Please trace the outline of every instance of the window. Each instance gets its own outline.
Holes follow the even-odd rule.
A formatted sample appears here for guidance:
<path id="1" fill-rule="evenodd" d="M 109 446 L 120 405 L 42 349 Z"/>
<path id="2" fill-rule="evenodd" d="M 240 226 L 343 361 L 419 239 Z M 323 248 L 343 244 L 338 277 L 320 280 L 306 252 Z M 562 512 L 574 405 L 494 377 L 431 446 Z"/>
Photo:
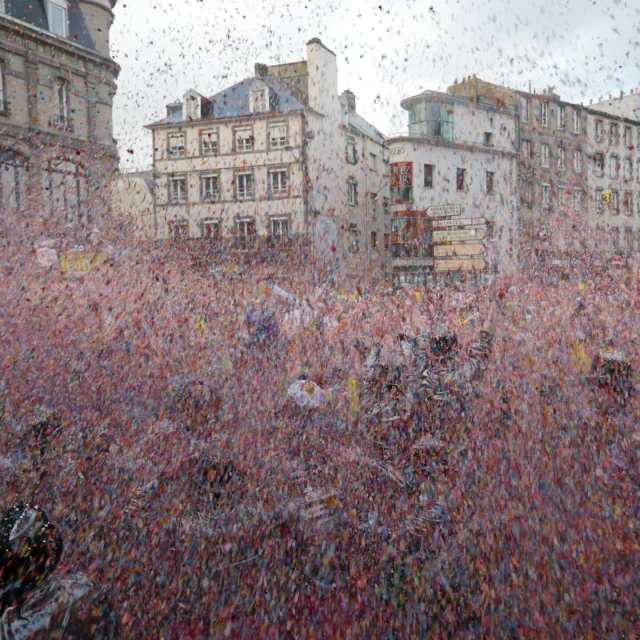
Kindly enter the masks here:
<path id="1" fill-rule="evenodd" d="M 255 243 L 256 231 L 255 222 L 250 219 L 241 219 L 236 224 L 236 245 L 241 249 L 249 249 L 254 247 Z"/>
<path id="2" fill-rule="evenodd" d="M 530 116 L 530 99 L 524 97 L 521 102 L 522 116 L 522 122 L 529 122 Z"/>
<path id="3" fill-rule="evenodd" d="M 619 212 L 619 195 L 617 191 L 611 191 L 611 193 L 610 208 L 613 215 L 617 215 Z"/>
<path id="4" fill-rule="evenodd" d="M 235 151 L 240 152 L 251 151 L 254 147 L 254 141 L 253 132 L 251 127 L 246 127 L 244 128 L 239 128 L 234 130 L 234 137 Z"/>
<path id="5" fill-rule="evenodd" d="M 574 170 L 577 172 L 581 171 L 582 167 L 582 154 L 581 150 L 577 149 L 576 148 L 573 152 L 573 160 Z"/>
<path id="6" fill-rule="evenodd" d="M 578 189 L 574 189 L 573 194 L 573 207 L 574 211 L 579 211 L 582 209 L 583 199 L 583 194 L 582 190 Z"/>
<path id="7" fill-rule="evenodd" d="M 610 166 L 609 177 L 616 180 L 619 176 L 619 172 L 620 166 L 619 159 L 617 155 L 611 155 L 609 164 Z"/>
<path id="8" fill-rule="evenodd" d="M 377 233 L 376 231 L 372 231 L 371 234 L 371 248 L 377 248 Z"/>
<path id="9" fill-rule="evenodd" d="M 595 173 L 596 177 L 604 177 L 604 157 L 603 153 L 595 153 L 594 156 Z"/>
<path id="10" fill-rule="evenodd" d="M 184 220 L 169 220 L 168 225 L 169 237 L 173 240 L 182 240 L 188 238 L 188 221 Z"/>
<path id="11" fill-rule="evenodd" d="M 624 192 L 623 197 L 622 209 L 624 214 L 628 216 L 633 215 L 633 211 L 632 192 Z"/>
<path id="12" fill-rule="evenodd" d="M 185 154 L 185 133 L 174 133 L 168 135 L 168 145 L 169 155 L 173 157 L 183 157 Z"/>
<path id="13" fill-rule="evenodd" d="M 602 128 L 603 124 L 601 120 L 596 120 L 595 125 L 595 141 L 597 142 L 601 140 L 602 138 Z"/>
<path id="14" fill-rule="evenodd" d="M 574 109 L 572 113 L 573 121 L 573 129 L 574 133 L 579 133 L 580 131 L 580 113 L 579 111 Z"/>
<path id="15" fill-rule="evenodd" d="M 409 162 L 391 164 L 391 181 L 390 188 L 392 201 L 394 204 L 411 203 L 413 200 L 413 163 Z"/>
<path id="16" fill-rule="evenodd" d="M 384 233 L 384 248 L 385 250 L 389 250 L 390 246 L 390 234 L 388 233 Z"/>
<path id="17" fill-rule="evenodd" d="M 67 4 L 66 0 L 48 0 L 48 10 L 49 30 L 56 35 L 63 37 L 68 37 L 68 29 Z"/>
<path id="18" fill-rule="evenodd" d="M 611 239 L 611 244 L 614 251 L 618 251 L 620 248 L 620 236 L 618 227 L 611 227 L 610 231 Z"/>
<path id="19" fill-rule="evenodd" d="M 458 193 L 464 191 L 465 185 L 465 168 L 457 168 L 456 177 L 456 187 Z"/>
<path id="20" fill-rule="evenodd" d="M 540 120 L 541 126 L 548 127 L 548 102 L 544 101 L 540 103 Z"/>
<path id="21" fill-rule="evenodd" d="M 169 179 L 169 201 L 172 203 L 183 203 L 187 201 L 187 180 L 185 176 L 171 176 Z"/>
<path id="22" fill-rule="evenodd" d="M 287 240 L 289 236 L 289 222 L 288 218 L 283 217 L 279 218 L 273 218 L 271 221 L 271 225 L 272 239 L 279 243 Z"/>
<path id="23" fill-rule="evenodd" d="M 352 253 L 358 253 L 360 246 L 360 238 L 359 240 L 360 233 L 357 224 L 351 223 L 349 229 L 349 251 Z"/>
<path id="24" fill-rule="evenodd" d="M 351 137 L 352 136 L 347 136 L 346 143 L 346 160 L 351 164 L 357 164 L 357 154 L 355 138 Z"/>
<path id="25" fill-rule="evenodd" d="M 630 126 L 625 126 L 624 129 L 624 145 L 628 147 L 628 146 L 632 145 L 632 130 Z"/>
<path id="26" fill-rule="evenodd" d="M 633 162 L 631 158 L 625 158 L 624 161 L 624 173 L 623 173 L 625 181 L 632 181 L 633 177 Z"/>
<path id="27" fill-rule="evenodd" d="M 486 146 L 492 146 L 493 144 L 493 134 L 490 132 L 485 132 L 484 135 L 483 144 Z"/>
<path id="28" fill-rule="evenodd" d="M 522 153 L 523 159 L 526 163 L 530 160 L 531 156 L 531 141 L 527 139 L 523 139 L 522 142 Z"/>
<path id="29" fill-rule="evenodd" d="M 385 215 L 389 215 L 389 209 L 390 199 L 387 197 L 383 197 L 383 214 Z"/>
<path id="30" fill-rule="evenodd" d="M 549 206 L 550 202 L 550 185 L 547 183 L 543 183 L 541 186 L 541 199 L 543 207 Z"/>
<path id="31" fill-rule="evenodd" d="M 565 167 L 565 152 L 564 148 L 560 147 L 557 150 L 557 170 L 560 171 L 564 171 Z"/>
<path id="32" fill-rule="evenodd" d="M 66 79 L 62 78 L 56 78 L 55 83 L 57 90 L 57 113 L 54 117 L 54 125 L 60 128 L 64 128 L 68 124 L 69 106 L 69 100 L 68 83 Z"/>
<path id="33" fill-rule="evenodd" d="M 557 190 L 558 188 L 558 205 L 563 209 L 566 205 L 566 189 L 565 185 L 558 185 Z"/>
<path id="34" fill-rule="evenodd" d="M 614 123 L 610 123 L 609 134 L 609 145 L 615 145 L 619 144 L 619 129 L 618 125 Z"/>
<path id="35" fill-rule="evenodd" d="M 201 105 L 200 100 L 197 96 L 190 96 L 186 98 L 186 112 L 187 118 L 193 119 L 200 119 L 200 109 Z"/>
<path id="36" fill-rule="evenodd" d="M 219 243 L 221 237 L 220 228 L 220 222 L 216 220 L 206 219 L 201 222 L 202 230 L 202 238 L 210 242 L 215 244 Z"/>
<path id="37" fill-rule="evenodd" d="M 269 91 L 266 87 L 264 88 L 256 89 L 250 92 L 250 109 L 251 113 L 259 113 L 267 111 L 269 106 L 269 102 L 268 99 L 269 95 Z"/>
<path id="38" fill-rule="evenodd" d="M 219 178 L 217 174 L 201 175 L 201 196 L 203 201 L 208 202 L 219 200 Z"/>
<path id="39" fill-rule="evenodd" d="M 374 153 L 370 153 L 369 156 L 369 165 L 371 170 L 375 172 L 377 172 L 377 155 Z"/>
<path id="40" fill-rule="evenodd" d="M 7 105 L 5 101 L 6 97 L 5 84 L 5 61 L 0 57 L 0 113 L 5 114 L 7 110 Z M 0 3 L 0 12 L 2 12 L 2 6 Z M 1 4 L 2 0 L 0 0 Z"/>
<path id="41" fill-rule="evenodd" d="M 236 175 L 236 199 L 240 200 L 253 198 L 253 174 L 248 172 L 246 173 L 240 173 Z"/>
<path id="42" fill-rule="evenodd" d="M 486 193 L 489 194 L 493 194 L 494 192 L 494 182 L 495 172 L 490 171 L 486 171 Z"/>
<path id="43" fill-rule="evenodd" d="M 435 165 L 429 164 L 424 164 L 424 188 L 434 188 L 434 175 Z"/>
<path id="44" fill-rule="evenodd" d="M 604 210 L 604 201 L 603 192 L 601 189 L 597 189 L 595 192 L 596 213 L 603 214 Z"/>
<path id="45" fill-rule="evenodd" d="M 288 195 L 288 172 L 286 168 L 281 169 L 276 169 L 269 172 L 269 183 L 270 195 L 281 196 Z"/>
<path id="46" fill-rule="evenodd" d="M 563 106 L 558 105 L 557 108 L 557 128 L 563 130 L 565 129 L 565 107 Z"/>
<path id="47" fill-rule="evenodd" d="M 354 178 L 348 180 L 348 203 L 350 206 L 354 206 L 358 204 L 357 196 L 358 198 L 357 189 L 357 182 Z"/>
<path id="48" fill-rule="evenodd" d="M 549 165 L 549 146 L 546 144 L 541 144 L 541 166 L 546 167 L 550 166 Z"/>
<path id="49" fill-rule="evenodd" d="M 286 123 L 272 123 L 268 125 L 268 144 L 270 149 L 279 148 L 284 148 L 287 144 L 287 127 Z"/>
<path id="50" fill-rule="evenodd" d="M 525 178 L 522 184 L 523 188 L 522 189 L 522 202 L 528 205 L 531 205 L 533 201 L 533 180 Z"/>
<path id="51" fill-rule="evenodd" d="M 218 132 L 216 131 L 206 131 L 201 133 L 201 152 L 203 156 L 212 156 L 216 155 L 219 151 Z"/>
<path id="52" fill-rule="evenodd" d="M 634 233 L 632 227 L 625 227 L 625 248 L 628 252 L 632 252 L 634 248 Z"/>

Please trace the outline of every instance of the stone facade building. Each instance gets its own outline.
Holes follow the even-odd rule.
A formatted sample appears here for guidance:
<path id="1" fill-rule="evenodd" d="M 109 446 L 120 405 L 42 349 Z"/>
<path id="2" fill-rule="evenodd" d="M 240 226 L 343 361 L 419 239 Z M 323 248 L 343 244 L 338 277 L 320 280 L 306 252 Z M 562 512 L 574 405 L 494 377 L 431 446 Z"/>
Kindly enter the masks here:
<path id="1" fill-rule="evenodd" d="M 180 102 L 168 105 L 166 117 L 148 126 L 153 134 L 153 165 L 155 184 L 155 238 L 201 238 L 227 250 L 250 251 L 312 238 L 313 259 L 331 269 L 341 266 L 360 271 L 362 259 L 371 270 L 380 271 L 385 260 L 389 223 L 384 214 L 385 189 L 388 185 L 388 157 L 383 135 L 356 113 L 355 97 L 350 91 L 338 96 L 336 56 L 316 37 L 307 44 L 307 60 L 271 66 L 256 64 L 255 75 L 209 97 L 191 89 Z"/>
<path id="2" fill-rule="evenodd" d="M 57 237 L 66 236 L 80 241 L 101 223 L 109 208 L 110 192 L 107 187 L 119 159 L 112 130 L 112 104 L 119 67 L 109 56 L 109 34 L 116 0 L 0 0 L 0 229 L 3 234 L 12 233 L 15 219 L 28 220 L 30 233 Z"/>

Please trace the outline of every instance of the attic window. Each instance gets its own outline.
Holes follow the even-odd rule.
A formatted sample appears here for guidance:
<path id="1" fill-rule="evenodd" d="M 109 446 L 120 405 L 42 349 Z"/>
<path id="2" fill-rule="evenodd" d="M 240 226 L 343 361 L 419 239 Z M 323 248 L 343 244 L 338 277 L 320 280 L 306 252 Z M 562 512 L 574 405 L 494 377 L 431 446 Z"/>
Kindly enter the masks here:
<path id="1" fill-rule="evenodd" d="M 196 119 L 200 119 L 200 100 L 195 96 L 191 96 L 186 99 L 186 114 L 187 118 Z"/>
<path id="2" fill-rule="evenodd" d="M 48 12 L 49 30 L 56 35 L 63 37 L 68 37 L 68 6 L 66 0 L 48 0 Z"/>
<path id="3" fill-rule="evenodd" d="M 250 109 L 251 113 L 258 113 L 267 111 L 269 107 L 269 92 L 267 88 L 263 88 L 251 91 L 250 96 Z"/>

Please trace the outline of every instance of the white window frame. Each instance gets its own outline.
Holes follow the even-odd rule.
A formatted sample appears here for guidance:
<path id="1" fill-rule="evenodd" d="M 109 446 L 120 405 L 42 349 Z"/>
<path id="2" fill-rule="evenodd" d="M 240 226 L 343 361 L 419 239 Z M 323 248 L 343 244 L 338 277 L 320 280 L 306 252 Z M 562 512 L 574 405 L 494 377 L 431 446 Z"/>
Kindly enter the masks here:
<path id="1" fill-rule="evenodd" d="M 560 171 L 564 171 L 565 169 L 565 151 L 563 147 L 558 147 L 557 150 L 557 170 Z"/>
<path id="2" fill-rule="evenodd" d="M 619 157 L 615 154 L 610 154 L 609 159 L 609 179 L 618 179 L 620 170 L 619 163 Z"/>
<path id="3" fill-rule="evenodd" d="M 424 166 L 424 188 L 433 189 L 435 181 L 435 165 L 427 163 Z M 427 167 L 430 167 L 430 183 L 428 186 L 427 181 L 428 171 Z"/>
<path id="4" fill-rule="evenodd" d="M 583 197 L 583 193 L 581 189 L 574 189 L 573 194 L 573 211 L 579 211 L 582 207 Z"/>
<path id="5" fill-rule="evenodd" d="M 573 153 L 573 157 L 574 171 L 578 172 L 582 170 L 582 153 L 580 149 L 574 149 Z"/>
<path id="6" fill-rule="evenodd" d="M 186 134 L 183 130 L 182 132 L 175 132 L 167 134 L 168 155 L 173 158 L 182 157 L 186 156 Z M 182 145 L 178 145 L 172 148 L 171 140 L 176 138 L 182 138 Z"/>
<path id="7" fill-rule="evenodd" d="M 270 149 L 283 148 L 287 146 L 288 142 L 288 137 L 287 122 L 268 123 L 268 135 L 269 147 Z M 272 137 L 272 132 L 277 129 L 280 129 L 284 127 L 285 133 L 284 137 L 281 136 L 277 137 Z"/>
<path id="8" fill-rule="evenodd" d="M 611 190 L 610 210 L 612 211 L 612 215 L 618 215 L 620 210 L 619 207 L 619 194 L 617 190 Z"/>
<path id="9" fill-rule="evenodd" d="M 220 178 L 218 173 L 209 173 L 200 175 L 201 185 L 201 198 L 203 202 L 214 202 L 220 200 Z M 211 190 L 211 187 L 213 178 L 215 181 L 216 188 Z"/>
<path id="10" fill-rule="evenodd" d="M 603 121 L 601 120 L 596 120 L 595 122 L 595 126 L 594 137 L 596 142 L 597 142 L 601 141 L 602 137 L 602 129 Z"/>
<path id="11" fill-rule="evenodd" d="M 531 140 L 527 139 L 523 139 L 522 142 L 522 147 L 523 159 L 529 161 L 531 158 L 531 151 L 532 147 Z"/>
<path id="12" fill-rule="evenodd" d="M 543 207 L 549 206 L 550 202 L 551 188 L 549 183 L 541 183 L 541 203 Z"/>
<path id="13" fill-rule="evenodd" d="M 255 141 L 252 127 L 239 127 L 234 130 L 234 150 L 237 152 L 246 152 L 253 151 Z M 239 134 L 249 132 L 249 137 L 240 137 Z"/>
<path id="14" fill-rule="evenodd" d="M 565 107 L 561 105 L 557 105 L 557 128 L 561 130 L 565 130 Z"/>
<path id="15" fill-rule="evenodd" d="M 216 242 L 220 240 L 221 236 L 221 224 L 220 220 L 216 219 L 203 219 L 200 224 L 202 231 L 202 238 L 209 241 Z M 207 233 L 207 229 L 215 229 L 215 233 Z"/>
<path id="16" fill-rule="evenodd" d="M 549 145 L 547 144 L 541 144 L 540 150 L 541 160 L 541 166 L 544 167 L 549 167 Z"/>
<path id="17" fill-rule="evenodd" d="M 351 164 L 357 164 L 358 160 L 356 142 L 355 136 L 347 136 L 346 141 L 346 157 L 347 161 Z"/>
<path id="18" fill-rule="evenodd" d="M 189 237 L 189 225 L 187 220 L 181 219 L 168 220 L 167 223 L 169 230 L 169 239 L 176 240 L 185 239 Z M 175 237 L 174 229 L 178 228 L 183 229 L 187 232 L 183 234 L 182 233 L 179 237 Z"/>
<path id="19" fill-rule="evenodd" d="M 563 208 L 566 204 L 566 186 L 564 185 L 559 185 L 557 186 L 558 194 L 558 205 Z"/>
<path id="20" fill-rule="evenodd" d="M 271 169 L 268 173 L 269 181 L 269 194 L 273 196 L 280 196 L 280 197 L 288 195 L 289 191 L 289 180 L 288 169 L 285 167 Z"/>
<path id="21" fill-rule="evenodd" d="M 358 202 L 357 186 L 358 184 L 356 178 L 349 178 L 347 185 L 347 201 L 349 206 L 357 206 Z"/>
<path id="22" fill-rule="evenodd" d="M 271 218 L 271 234 L 272 238 L 277 238 L 281 240 L 289 238 L 289 229 L 290 221 L 288 217 L 284 216 Z M 286 233 L 283 233 L 283 225 L 285 228 Z"/>
<path id="23" fill-rule="evenodd" d="M 255 188 L 253 172 L 237 172 L 235 178 L 236 200 L 250 200 L 254 198 L 254 192 Z"/>
<path id="24" fill-rule="evenodd" d="M 176 175 L 174 176 L 169 176 L 169 202 L 172 204 L 179 204 L 186 203 L 188 199 L 188 181 L 186 175 Z M 179 183 L 184 182 L 184 191 L 181 189 L 175 190 L 174 185 Z"/>
<path id="25" fill-rule="evenodd" d="M 594 155 L 594 172 L 596 177 L 604 177 L 605 171 L 605 158 L 604 153 L 600 152 L 596 152 Z M 597 160 L 600 159 L 600 162 Z"/>
<path id="26" fill-rule="evenodd" d="M 630 191 L 624 191 L 622 200 L 623 206 L 623 211 L 625 215 L 629 216 L 633 215 L 633 193 Z"/>
<path id="27" fill-rule="evenodd" d="M 62 77 L 56 77 L 55 80 L 57 99 L 57 113 L 54 117 L 55 124 L 60 127 L 65 127 L 69 122 L 69 84 L 68 80 Z"/>
<path id="28" fill-rule="evenodd" d="M 620 138 L 619 125 L 616 123 L 610 123 L 609 128 L 609 145 L 615 145 L 619 144 Z"/>
<path id="29" fill-rule="evenodd" d="M 201 131 L 201 155 L 204 157 L 209 157 L 218 155 L 219 151 L 219 133 L 217 129 L 215 130 Z M 213 149 L 214 145 L 213 144 L 215 140 L 215 149 Z"/>
<path id="30" fill-rule="evenodd" d="M 250 92 L 250 113 L 263 113 L 269 110 L 269 87 L 262 87 L 259 89 L 255 89 Z"/>
<path id="31" fill-rule="evenodd" d="M 623 165 L 623 179 L 628 182 L 633 181 L 633 162 L 632 158 L 628 157 L 623 159 L 624 164 Z"/>
<path id="32" fill-rule="evenodd" d="M 48 0 L 47 5 L 47 14 L 49 29 L 50 32 L 64 38 L 69 38 L 68 5 L 67 0 Z M 63 20 L 63 33 L 58 33 L 53 30 L 53 15 L 54 9 L 58 9 L 61 11 Z"/>
<path id="33" fill-rule="evenodd" d="M 624 131 L 623 135 L 624 145 L 628 147 L 632 144 L 632 129 L 630 126 L 626 125 L 624 127 Z"/>
<path id="34" fill-rule="evenodd" d="M 548 127 L 548 109 L 549 103 L 546 101 L 541 101 L 540 106 L 540 122 L 542 127 Z"/>
<path id="35" fill-rule="evenodd" d="M 236 221 L 236 235 L 237 239 L 243 238 L 243 246 L 245 249 L 254 247 L 257 231 L 255 221 L 253 218 L 243 218 Z M 252 233 L 249 232 L 251 228 Z"/>
<path id="36" fill-rule="evenodd" d="M 580 131 L 580 111 L 576 109 L 574 109 L 572 113 L 573 123 L 573 132 L 575 133 L 579 133 Z"/>

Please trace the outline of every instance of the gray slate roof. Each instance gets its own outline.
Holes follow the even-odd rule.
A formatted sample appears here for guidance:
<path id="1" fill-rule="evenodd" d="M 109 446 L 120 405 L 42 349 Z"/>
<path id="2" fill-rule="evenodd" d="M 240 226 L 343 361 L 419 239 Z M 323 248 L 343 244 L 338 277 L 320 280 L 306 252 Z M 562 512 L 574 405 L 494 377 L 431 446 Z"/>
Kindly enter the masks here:
<path id="1" fill-rule="evenodd" d="M 45 31 L 49 31 L 48 21 L 45 0 L 5 0 L 5 13 L 9 16 L 25 22 Z M 95 44 L 88 30 L 82 13 L 76 0 L 68 0 L 69 40 L 92 50 L 96 50 Z"/>
<path id="2" fill-rule="evenodd" d="M 279 97 L 278 113 L 305 110 L 305 105 L 293 96 L 283 83 L 271 76 L 257 78 L 248 78 L 208 98 L 213 104 L 213 113 L 211 117 L 215 119 L 239 117 L 251 115 L 250 108 L 250 92 L 261 85 L 268 85 Z M 169 124 L 182 122 L 182 113 L 179 112 L 154 123 L 154 125 Z"/>

